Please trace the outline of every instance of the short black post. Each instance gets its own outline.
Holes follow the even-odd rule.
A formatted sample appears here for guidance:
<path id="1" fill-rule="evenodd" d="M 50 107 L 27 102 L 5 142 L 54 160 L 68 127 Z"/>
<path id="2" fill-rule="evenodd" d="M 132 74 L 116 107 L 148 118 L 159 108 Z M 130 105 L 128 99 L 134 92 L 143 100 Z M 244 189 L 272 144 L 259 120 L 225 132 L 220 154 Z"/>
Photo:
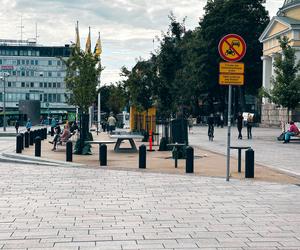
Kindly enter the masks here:
<path id="1" fill-rule="evenodd" d="M 254 178 L 254 151 L 252 149 L 248 149 L 247 151 L 246 149 L 245 156 L 245 178 Z"/>
<path id="2" fill-rule="evenodd" d="M 41 137 L 37 136 L 35 139 L 35 155 L 36 157 L 40 157 L 41 155 Z"/>
<path id="3" fill-rule="evenodd" d="M 46 127 L 45 129 L 44 127 L 44 138 L 47 139 L 47 132 L 48 132 Z"/>
<path id="4" fill-rule="evenodd" d="M 194 173 L 194 149 L 190 146 L 186 148 L 186 173 Z"/>
<path id="5" fill-rule="evenodd" d="M 25 135 L 25 147 L 28 148 L 29 146 L 29 132 L 26 131 L 24 137 Z"/>
<path id="6" fill-rule="evenodd" d="M 72 141 L 68 141 L 66 144 L 66 161 L 71 162 L 72 162 L 72 158 L 73 148 Z"/>
<path id="7" fill-rule="evenodd" d="M 33 141 L 32 139 L 33 144 L 31 145 L 34 145 L 35 141 L 36 136 L 37 138 L 37 134 L 36 130 L 33 130 L 32 133 Z"/>
<path id="8" fill-rule="evenodd" d="M 140 146 L 139 149 L 139 168 L 144 169 L 146 168 L 146 147 L 144 144 Z"/>
<path id="9" fill-rule="evenodd" d="M 22 142 L 21 143 L 22 137 L 19 133 L 16 137 L 16 153 L 22 153 L 22 146 L 21 144 Z"/>
<path id="10" fill-rule="evenodd" d="M 24 133 L 22 133 L 20 134 L 22 138 L 21 143 L 21 147 L 23 151 L 24 149 Z"/>
<path id="11" fill-rule="evenodd" d="M 105 144 L 101 144 L 100 147 L 100 166 L 107 166 L 107 146 Z"/>
<path id="12" fill-rule="evenodd" d="M 30 131 L 29 134 L 29 145 L 32 146 L 34 142 L 34 131 Z"/>
<path id="13" fill-rule="evenodd" d="M 238 151 L 238 172 L 241 173 L 241 148 L 239 148 Z"/>

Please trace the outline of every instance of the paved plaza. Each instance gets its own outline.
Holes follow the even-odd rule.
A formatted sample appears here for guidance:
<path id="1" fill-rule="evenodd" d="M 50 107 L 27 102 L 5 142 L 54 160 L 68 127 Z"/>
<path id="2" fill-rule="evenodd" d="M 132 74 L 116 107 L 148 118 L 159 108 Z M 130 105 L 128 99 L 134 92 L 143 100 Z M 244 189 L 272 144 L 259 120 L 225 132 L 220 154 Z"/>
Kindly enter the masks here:
<path id="1" fill-rule="evenodd" d="M 231 145 L 234 146 L 238 145 L 239 146 L 245 145 L 246 146 L 251 146 L 255 152 L 255 162 L 259 164 L 277 169 L 295 175 L 300 176 L 300 160 L 299 158 L 300 142 L 292 142 L 288 144 L 284 144 L 276 139 L 281 133 L 281 129 L 269 128 L 252 128 L 253 139 L 248 141 L 246 128 L 243 128 L 243 140 L 237 140 L 238 135 L 236 127 L 232 127 Z M 227 127 L 221 128 L 215 128 L 215 137 L 213 142 L 208 142 L 207 127 L 193 127 L 193 132 L 190 134 L 189 141 L 191 145 L 223 154 L 226 154 L 227 138 Z M 237 156 L 237 150 L 231 150 L 232 156 Z"/>
<path id="2" fill-rule="evenodd" d="M 0 190 L 0 249 L 108 249 L 261 249 L 300 249 L 300 187 L 295 185 L 284 185 L 259 182 L 234 180 L 227 182 L 222 179 L 183 175 L 158 174 L 128 171 L 44 166 L 0 164 L 1 175 Z"/>

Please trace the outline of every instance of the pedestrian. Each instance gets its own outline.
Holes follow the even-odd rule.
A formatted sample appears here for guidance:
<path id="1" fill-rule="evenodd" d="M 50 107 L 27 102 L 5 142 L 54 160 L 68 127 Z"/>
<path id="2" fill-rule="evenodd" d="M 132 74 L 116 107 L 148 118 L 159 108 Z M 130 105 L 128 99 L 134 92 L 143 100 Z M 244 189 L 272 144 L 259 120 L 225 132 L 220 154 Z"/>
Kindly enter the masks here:
<path id="1" fill-rule="evenodd" d="M 55 135 L 54 134 L 54 130 L 57 125 L 55 118 L 53 117 L 51 121 L 51 136 Z"/>
<path id="2" fill-rule="evenodd" d="M 249 113 L 247 117 L 247 126 L 246 124 L 247 128 L 247 137 L 248 139 L 252 139 L 252 128 L 253 120 L 253 116 Z"/>
<path id="3" fill-rule="evenodd" d="M 26 125 L 26 128 L 28 132 L 31 130 L 32 124 L 30 119 L 28 118 Z"/>
<path id="4" fill-rule="evenodd" d="M 222 112 L 220 115 L 220 123 L 222 129 L 224 125 L 224 117 Z"/>
<path id="5" fill-rule="evenodd" d="M 295 124 L 294 121 L 290 121 L 289 125 L 290 124 L 289 130 L 285 133 L 284 143 L 289 143 L 291 135 L 292 136 L 300 135 L 299 134 L 300 132 L 298 128 Z"/>
<path id="6" fill-rule="evenodd" d="M 108 131 L 111 135 L 112 131 L 116 130 L 115 129 L 116 123 L 116 121 L 115 117 L 114 117 L 112 112 L 111 112 L 109 117 L 108 120 L 107 119 L 109 129 Z"/>
<path id="7" fill-rule="evenodd" d="M 16 134 L 18 134 L 19 126 L 19 121 L 17 119 L 15 123 Z"/>
<path id="8" fill-rule="evenodd" d="M 191 114 L 188 119 L 188 123 L 189 131 L 190 133 L 192 131 L 193 123 L 193 118 Z"/>
<path id="9" fill-rule="evenodd" d="M 238 133 L 239 133 L 238 135 L 238 139 L 242 139 L 242 135 L 243 121 L 243 117 L 241 112 L 239 112 L 237 118 L 237 125 Z"/>

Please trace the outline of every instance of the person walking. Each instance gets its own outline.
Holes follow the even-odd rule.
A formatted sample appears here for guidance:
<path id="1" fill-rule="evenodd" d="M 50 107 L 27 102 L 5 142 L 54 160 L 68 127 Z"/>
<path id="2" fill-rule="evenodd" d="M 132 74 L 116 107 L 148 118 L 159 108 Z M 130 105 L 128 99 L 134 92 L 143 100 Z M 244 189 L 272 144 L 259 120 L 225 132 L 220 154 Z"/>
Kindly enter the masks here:
<path id="1" fill-rule="evenodd" d="M 15 123 L 16 134 L 18 134 L 19 126 L 19 121 L 17 119 Z"/>
<path id="2" fill-rule="evenodd" d="M 116 130 L 115 129 L 116 123 L 116 121 L 115 117 L 114 117 L 112 112 L 111 112 L 109 117 L 107 121 L 109 129 L 108 131 L 111 135 L 112 131 Z"/>
<path id="3" fill-rule="evenodd" d="M 252 132 L 253 116 L 250 114 L 248 114 L 247 119 L 247 137 L 248 139 L 252 139 Z"/>
<path id="4" fill-rule="evenodd" d="M 30 119 L 28 118 L 26 125 L 26 128 L 28 132 L 31 130 L 32 124 Z"/>
<path id="5" fill-rule="evenodd" d="M 55 118 L 53 117 L 51 121 L 51 136 L 55 135 L 54 134 L 54 130 L 57 125 Z"/>
<path id="6" fill-rule="evenodd" d="M 242 135 L 243 121 L 243 117 L 241 112 L 239 112 L 237 118 L 237 125 L 238 133 L 239 133 L 238 135 L 238 139 L 242 139 Z"/>
<path id="7" fill-rule="evenodd" d="M 209 116 L 207 121 L 208 127 L 208 133 L 209 141 L 213 141 L 214 135 L 214 127 L 215 121 L 214 116 L 213 114 L 209 114 L 211 115 Z"/>

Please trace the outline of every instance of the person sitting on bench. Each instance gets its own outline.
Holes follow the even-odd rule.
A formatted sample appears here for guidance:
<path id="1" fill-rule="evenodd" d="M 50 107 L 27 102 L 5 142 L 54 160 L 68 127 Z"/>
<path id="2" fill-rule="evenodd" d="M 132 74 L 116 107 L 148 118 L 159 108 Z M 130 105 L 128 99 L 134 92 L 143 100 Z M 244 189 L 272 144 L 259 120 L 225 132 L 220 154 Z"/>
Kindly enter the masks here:
<path id="1" fill-rule="evenodd" d="M 299 135 L 300 132 L 298 128 L 293 121 L 290 121 L 289 125 L 290 124 L 289 130 L 285 133 L 284 143 L 288 143 L 290 141 L 290 137 L 292 136 L 296 136 Z"/>
<path id="2" fill-rule="evenodd" d="M 69 126 L 65 126 L 63 131 L 61 135 L 60 136 L 60 131 L 57 126 L 55 129 L 55 134 L 54 138 L 52 142 L 50 141 L 48 142 L 53 144 L 52 152 L 53 151 L 57 150 L 56 149 L 56 147 L 58 143 L 62 144 L 62 142 L 66 142 L 70 138 L 71 134 L 68 127 Z"/>
<path id="3" fill-rule="evenodd" d="M 60 138 L 60 129 L 58 125 L 56 128 L 55 126 L 55 135 L 53 139 L 53 141 L 49 141 L 49 143 L 54 144 L 52 150 L 52 151 L 56 150 L 56 146 L 58 141 Z"/>

